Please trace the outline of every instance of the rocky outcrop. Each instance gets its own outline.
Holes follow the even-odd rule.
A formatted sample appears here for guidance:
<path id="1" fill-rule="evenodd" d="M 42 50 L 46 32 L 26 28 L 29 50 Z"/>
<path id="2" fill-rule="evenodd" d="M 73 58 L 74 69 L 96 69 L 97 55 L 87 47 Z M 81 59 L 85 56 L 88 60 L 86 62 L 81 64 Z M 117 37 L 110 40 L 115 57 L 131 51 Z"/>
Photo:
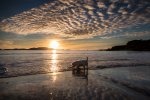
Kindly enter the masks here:
<path id="1" fill-rule="evenodd" d="M 150 40 L 132 40 L 134 41 L 130 41 L 125 45 L 115 46 L 110 49 L 107 50 L 109 51 L 120 51 L 124 50 L 133 51 L 150 51 Z"/>

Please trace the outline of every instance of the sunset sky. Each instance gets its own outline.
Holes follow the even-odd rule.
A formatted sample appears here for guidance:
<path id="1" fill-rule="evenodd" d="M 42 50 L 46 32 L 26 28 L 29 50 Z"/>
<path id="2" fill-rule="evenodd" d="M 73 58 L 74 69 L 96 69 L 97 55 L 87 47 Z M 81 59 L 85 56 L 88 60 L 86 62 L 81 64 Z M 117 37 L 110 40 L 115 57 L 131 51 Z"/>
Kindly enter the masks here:
<path id="1" fill-rule="evenodd" d="M 128 41 L 135 39 L 150 39 L 150 0 L 1 0 L 0 3 L 0 48 L 20 48 L 43 47 L 48 47 L 52 40 L 57 40 L 59 43 L 59 49 L 78 49 L 91 50 L 104 49 L 109 48 L 115 45 L 120 45 L 124 44 Z"/>

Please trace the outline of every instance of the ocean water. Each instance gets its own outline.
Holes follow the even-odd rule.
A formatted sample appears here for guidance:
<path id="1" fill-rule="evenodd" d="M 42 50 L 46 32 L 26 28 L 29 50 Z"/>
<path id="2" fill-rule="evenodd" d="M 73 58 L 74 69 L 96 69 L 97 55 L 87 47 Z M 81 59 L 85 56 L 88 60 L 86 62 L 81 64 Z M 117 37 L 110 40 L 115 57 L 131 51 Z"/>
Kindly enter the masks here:
<path id="1" fill-rule="evenodd" d="M 59 50 L 0 50 L 0 67 L 6 67 L 8 71 L 7 72 L 6 74 L 0 76 L 17 76 L 22 75 L 35 74 L 51 72 L 65 71 L 70 70 L 71 64 L 73 62 L 77 60 L 87 59 L 85 58 L 88 57 L 89 59 L 89 68 L 92 69 L 99 69 L 105 67 L 129 67 L 146 66 L 150 66 L 150 52 L 144 52 L 124 51 L 87 51 Z"/>

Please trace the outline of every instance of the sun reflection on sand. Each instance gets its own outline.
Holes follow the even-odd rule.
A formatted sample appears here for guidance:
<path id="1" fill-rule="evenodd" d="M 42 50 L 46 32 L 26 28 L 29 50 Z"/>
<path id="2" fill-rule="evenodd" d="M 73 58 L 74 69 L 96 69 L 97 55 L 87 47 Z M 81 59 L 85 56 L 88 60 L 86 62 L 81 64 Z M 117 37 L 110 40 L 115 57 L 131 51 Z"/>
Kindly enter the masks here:
<path id="1" fill-rule="evenodd" d="M 51 60 L 52 58 L 51 63 L 50 70 L 52 73 L 52 78 L 53 82 L 55 82 L 57 78 L 58 67 L 57 64 L 58 63 L 57 56 L 57 52 L 56 54 L 57 51 L 56 50 L 52 50 L 52 53 Z"/>
<path id="2" fill-rule="evenodd" d="M 50 68 L 50 71 L 54 73 L 52 74 L 54 74 L 59 71 L 58 70 L 57 63 L 58 63 L 57 59 L 57 55 L 56 50 L 52 50 L 52 59 L 51 57 L 52 61 L 51 59 L 52 63 L 51 61 L 52 64 Z"/>

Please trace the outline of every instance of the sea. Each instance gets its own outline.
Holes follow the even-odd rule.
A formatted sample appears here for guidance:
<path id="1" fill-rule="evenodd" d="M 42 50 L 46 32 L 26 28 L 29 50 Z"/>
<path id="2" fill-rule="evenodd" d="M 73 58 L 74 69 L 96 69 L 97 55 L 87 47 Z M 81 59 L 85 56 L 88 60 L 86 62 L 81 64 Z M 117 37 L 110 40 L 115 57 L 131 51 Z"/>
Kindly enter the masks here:
<path id="1" fill-rule="evenodd" d="M 89 64 L 89 69 L 93 70 L 97 70 L 107 68 L 126 67 L 139 67 L 150 66 L 150 52 L 127 51 L 99 51 L 71 50 L 0 50 L 0 67 L 3 67 L 7 68 L 7 72 L 4 74 L 0 74 L 0 77 L 6 77 L 19 76 L 35 74 L 48 73 L 54 72 L 65 71 L 71 70 L 71 66 L 72 62 L 79 60 L 86 60 L 88 56 Z"/>

